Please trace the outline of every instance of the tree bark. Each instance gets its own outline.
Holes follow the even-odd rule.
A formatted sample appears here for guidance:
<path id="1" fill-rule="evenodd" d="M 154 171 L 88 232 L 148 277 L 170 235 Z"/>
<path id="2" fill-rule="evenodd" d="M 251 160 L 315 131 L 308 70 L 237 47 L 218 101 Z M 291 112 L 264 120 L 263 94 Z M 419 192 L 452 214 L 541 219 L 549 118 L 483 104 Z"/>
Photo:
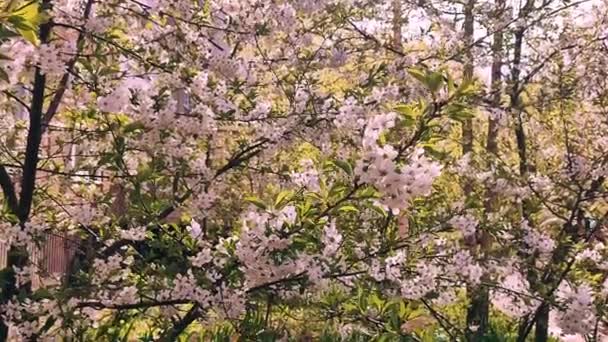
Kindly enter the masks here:
<path id="1" fill-rule="evenodd" d="M 521 79 L 521 72 L 522 54 L 524 38 L 527 27 L 523 24 L 516 28 L 514 33 L 513 60 L 511 68 L 510 106 L 511 112 L 515 121 L 515 134 L 519 163 L 519 170 L 520 176 L 524 178 L 528 175 L 530 168 L 527 152 L 527 146 L 523 115 L 523 106 L 520 95 L 525 85 Z M 534 8 L 534 0 L 528 0 L 520 10 L 518 15 L 521 20 L 525 21 L 528 16 Z M 529 321 L 525 317 L 519 328 L 517 341 L 524 342 L 529 331 Z M 522 201 L 521 212 L 523 219 L 529 221 L 530 213 L 530 204 L 528 200 Z M 542 322 L 538 325 L 542 330 L 543 325 L 548 326 L 548 322 Z M 537 332 L 537 334 L 543 334 L 543 332 Z"/>
<path id="2" fill-rule="evenodd" d="M 503 32 L 500 28 L 493 33 L 492 52 L 491 81 L 491 108 L 494 110 L 499 110 L 501 104 L 502 86 L 502 70 L 503 60 Z M 498 134 L 498 121 L 496 118 L 490 117 L 488 127 L 486 147 L 487 152 L 496 157 L 498 150 L 497 138 Z M 504 17 L 505 0 L 497 0 L 495 4 L 496 8 L 495 18 L 498 19 Z"/>
<path id="3" fill-rule="evenodd" d="M 468 0 L 464 9 L 464 44 L 469 47 L 465 52 L 465 61 L 463 73 L 463 77 L 465 81 L 470 81 L 473 79 L 474 69 L 474 54 L 472 45 L 474 40 L 474 12 L 475 0 Z M 463 154 L 472 152 L 473 148 L 473 134 L 472 119 L 466 119 L 463 124 L 462 133 Z"/>
<path id="4" fill-rule="evenodd" d="M 550 308 L 548 304 L 543 304 L 539 312 L 536 325 L 535 334 L 535 342 L 544 342 L 548 341 L 548 324 L 549 318 Z"/>
<path id="5" fill-rule="evenodd" d="M 392 5 L 393 18 L 392 21 L 392 44 L 394 49 L 401 51 L 402 49 L 402 26 L 403 20 L 402 7 L 401 0 L 393 0 Z"/>
<path id="6" fill-rule="evenodd" d="M 21 181 L 21 191 L 18 205 L 14 213 L 18 218 L 22 228 L 29 218 L 31 210 L 35 185 L 36 175 L 42 132 L 42 125 L 43 109 L 45 97 L 46 77 L 42 72 L 39 67 L 35 67 L 35 72 L 32 96 L 32 100 L 29 115 L 29 127 L 27 139 L 26 152 Z M 2 274 L 4 285 L 0 294 L 0 306 L 8 303 L 12 297 L 18 293 L 14 268 L 22 268 L 26 266 L 28 262 L 28 254 L 26 248 L 13 246 L 8 253 L 7 267 Z M 41 25 L 39 29 L 39 39 L 42 44 L 47 42 L 51 32 L 52 24 L 49 22 Z M 6 341 L 8 338 L 8 326 L 0 317 L 0 341 Z M 42 3 L 42 9 L 48 9 L 51 4 L 51 0 L 44 0 Z M 25 286 L 25 291 L 30 291 L 29 286 Z"/>
<path id="7" fill-rule="evenodd" d="M 194 304 L 192 308 L 171 328 L 166 331 L 157 341 L 162 342 L 166 342 L 177 341 L 182 332 L 187 329 L 190 324 L 200 317 L 201 313 L 199 310 L 198 304 Z"/>
<path id="8" fill-rule="evenodd" d="M 469 292 L 470 303 L 467 311 L 466 324 L 467 322 L 466 337 L 467 341 L 480 341 L 487 332 L 489 317 L 489 295 L 488 290 L 485 286 L 469 287 Z M 474 77 L 474 53 L 473 49 L 474 35 L 474 16 L 475 0 L 468 0 L 464 8 L 464 45 L 469 47 L 465 52 L 465 61 L 463 73 L 463 82 L 471 82 Z M 473 153 L 473 122 L 470 118 L 463 121 L 462 134 L 462 144 L 463 154 Z M 472 193 L 472 182 L 466 179 L 463 187 L 465 195 Z M 468 246 L 475 252 L 477 249 L 479 241 L 474 241 L 472 246 Z"/>

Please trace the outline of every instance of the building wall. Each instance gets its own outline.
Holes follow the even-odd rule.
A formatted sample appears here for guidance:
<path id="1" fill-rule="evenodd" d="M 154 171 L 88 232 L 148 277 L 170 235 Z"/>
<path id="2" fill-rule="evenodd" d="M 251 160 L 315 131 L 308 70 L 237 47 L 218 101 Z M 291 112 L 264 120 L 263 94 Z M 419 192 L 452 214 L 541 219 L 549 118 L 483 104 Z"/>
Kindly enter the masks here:
<path id="1" fill-rule="evenodd" d="M 78 242 L 64 234 L 58 234 L 48 233 L 45 239 L 38 248 L 35 244 L 31 244 L 27 247 L 30 254 L 30 262 L 37 266 L 38 274 L 32 274 L 32 286 L 34 290 L 43 286 L 56 283 L 65 277 L 69 271 L 71 263 L 78 247 Z M 0 242 L 0 269 L 7 267 L 8 246 L 4 243 Z"/>

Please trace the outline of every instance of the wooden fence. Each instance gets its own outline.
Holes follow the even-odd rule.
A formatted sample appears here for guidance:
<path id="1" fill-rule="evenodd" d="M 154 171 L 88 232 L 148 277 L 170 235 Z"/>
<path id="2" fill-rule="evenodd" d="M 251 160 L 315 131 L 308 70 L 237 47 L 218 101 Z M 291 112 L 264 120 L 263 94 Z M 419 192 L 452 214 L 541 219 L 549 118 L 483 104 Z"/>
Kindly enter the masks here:
<path id="1" fill-rule="evenodd" d="M 62 279 L 68 272 L 74 256 L 79 244 L 78 240 L 71 238 L 66 234 L 47 233 L 43 241 L 37 246 L 33 243 L 28 246 L 28 250 L 30 254 L 30 260 L 33 264 L 37 265 L 38 275 L 32 274 L 32 285 L 34 289 L 44 285 L 50 282 L 54 282 L 58 279 Z M 0 242 L 0 269 L 7 267 L 8 247 L 6 243 Z"/>
<path id="2" fill-rule="evenodd" d="M 4 269 L 6 267 L 7 263 L 8 249 L 8 245 L 5 243 L 1 241 L 0 242 L 0 269 Z"/>

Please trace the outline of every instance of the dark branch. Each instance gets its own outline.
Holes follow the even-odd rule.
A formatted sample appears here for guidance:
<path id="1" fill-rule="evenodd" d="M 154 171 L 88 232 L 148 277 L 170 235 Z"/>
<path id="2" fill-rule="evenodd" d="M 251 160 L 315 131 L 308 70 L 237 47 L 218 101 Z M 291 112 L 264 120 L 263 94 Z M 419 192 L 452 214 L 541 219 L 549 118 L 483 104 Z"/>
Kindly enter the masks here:
<path id="1" fill-rule="evenodd" d="M 17 199 L 13 183 L 12 182 L 10 176 L 3 165 L 0 165 L 0 186 L 3 192 L 9 208 L 12 213 L 16 214 L 18 210 L 18 199 Z"/>
<path id="2" fill-rule="evenodd" d="M 153 307 L 174 305 L 185 304 L 191 303 L 191 301 L 180 299 L 175 300 L 159 301 L 150 301 L 128 304 L 113 304 L 107 305 L 102 303 L 98 301 L 82 302 L 77 305 L 78 308 L 90 307 L 100 309 L 113 309 L 120 310 L 137 309 L 141 309 Z"/>
<path id="3" fill-rule="evenodd" d="M 173 341 L 177 341 L 180 334 L 195 320 L 200 317 L 201 313 L 197 304 L 194 304 L 193 306 L 184 317 L 177 322 L 172 328 L 167 331 L 160 337 L 158 341 L 168 342 Z"/>
<path id="4" fill-rule="evenodd" d="M 85 36 L 85 31 L 83 30 L 79 32 L 76 44 L 78 50 L 76 54 L 68 63 L 66 67 L 66 71 L 60 80 L 59 85 L 51 102 L 42 120 L 42 132 L 43 134 L 56 113 L 66 90 L 70 75 L 75 65 L 84 42 Z M 88 0 L 85 7 L 83 16 L 85 22 L 89 17 L 93 6 L 94 0 Z"/>
<path id="5" fill-rule="evenodd" d="M 34 192 L 39 150 L 42 132 L 42 119 L 46 82 L 46 77 L 43 73 L 40 67 L 36 67 L 35 72 L 33 95 L 29 115 L 30 119 L 25 159 L 22 178 L 21 193 L 18 214 L 19 219 L 23 224 L 28 218 L 30 213 Z M 42 43 L 46 43 L 49 38 L 51 30 L 51 23 L 47 23 L 40 26 L 39 36 Z M 51 1 L 46 1 L 42 4 L 48 7 Z"/>

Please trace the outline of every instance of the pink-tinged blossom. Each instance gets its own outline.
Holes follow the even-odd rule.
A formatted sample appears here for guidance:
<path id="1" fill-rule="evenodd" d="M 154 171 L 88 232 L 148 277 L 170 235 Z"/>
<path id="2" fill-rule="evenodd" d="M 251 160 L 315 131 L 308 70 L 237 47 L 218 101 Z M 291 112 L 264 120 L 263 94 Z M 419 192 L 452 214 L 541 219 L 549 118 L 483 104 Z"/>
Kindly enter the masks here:
<path id="1" fill-rule="evenodd" d="M 528 281 L 518 272 L 515 272 L 508 275 L 500 282 L 499 287 L 492 291 L 491 298 L 492 305 L 499 310 L 510 317 L 519 318 L 524 316 L 530 313 L 540 305 L 540 301 L 538 300 L 531 294 Z"/>
<path id="2" fill-rule="evenodd" d="M 302 172 L 293 172 L 291 175 L 292 182 L 297 185 L 302 187 L 306 187 L 310 191 L 317 191 L 320 189 L 319 180 L 319 175 L 318 171 L 314 168 L 314 164 L 312 160 L 307 159 L 302 161 L 301 164 L 304 169 Z"/>
<path id="3" fill-rule="evenodd" d="M 114 303 L 119 304 L 129 304 L 134 303 L 137 301 L 138 297 L 138 291 L 136 287 L 134 286 L 127 286 L 129 287 L 122 288 L 114 298 Z"/>
<path id="4" fill-rule="evenodd" d="M 559 287 L 557 296 L 565 305 L 565 310 L 556 311 L 555 315 L 557 324 L 565 334 L 579 334 L 584 335 L 593 329 L 596 318 L 594 311 L 594 294 L 592 288 L 587 284 L 582 284 L 574 288 L 563 282 Z"/>
<path id="5" fill-rule="evenodd" d="M 393 256 L 392 256 L 385 259 L 385 274 L 387 279 L 394 281 L 398 281 L 402 278 L 401 269 L 405 260 L 405 253 L 402 251 L 400 251 Z"/>
<path id="6" fill-rule="evenodd" d="M 21 286 L 31 281 L 32 277 L 32 276 L 36 276 L 37 272 L 37 271 L 36 267 L 32 265 L 33 266 L 26 266 L 22 268 L 20 268 L 13 266 L 13 269 L 15 273 L 16 281 L 18 286 Z"/>
<path id="7" fill-rule="evenodd" d="M 450 263 L 447 269 L 448 273 L 452 275 L 460 278 L 468 283 L 472 285 L 478 285 L 484 272 L 482 268 L 473 258 L 468 250 L 460 250 L 454 254 Z"/>
<path id="8" fill-rule="evenodd" d="M 187 228 L 187 229 L 190 234 L 194 239 L 198 239 L 201 235 L 202 234 L 202 230 L 200 224 L 196 221 L 193 219 L 192 219 L 190 224 Z"/>
<path id="9" fill-rule="evenodd" d="M 143 227 L 137 227 L 126 230 L 122 230 L 120 233 L 121 238 L 126 240 L 139 241 L 145 240 L 146 236 L 146 227 L 141 226 Z"/>
<path id="10" fill-rule="evenodd" d="M 200 268 L 211 261 L 212 261 L 213 257 L 210 249 L 206 248 L 201 251 L 194 257 L 190 257 L 190 261 L 191 261 L 193 266 L 196 267 Z"/>
<path id="11" fill-rule="evenodd" d="M 439 290 L 439 294 L 437 298 L 433 300 L 433 304 L 437 306 L 445 306 L 453 304 L 458 300 L 458 297 L 456 292 L 454 288 L 445 288 Z"/>
<path id="12" fill-rule="evenodd" d="M 406 279 L 401 282 L 401 295 L 405 298 L 414 300 L 421 299 L 436 289 L 437 285 L 436 278 L 440 275 L 441 269 L 435 265 L 422 262 L 419 262 L 416 266 L 416 276 L 409 279 Z"/>
<path id="13" fill-rule="evenodd" d="M 380 262 L 379 261 L 374 259 L 372 262 L 368 272 L 371 277 L 375 280 L 379 282 L 385 280 L 386 278 L 386 274 Z"/>
<path id="14" fill-rule="evenodd" d="M 66 61 L 64 56 L 60 48 L 55 44 L 43 44 L 38 48 L 37 55 L 37 63 L 41 70 L 44 74 L 53 75 L 61 75 L 65 72 L 66 66 Z"/>
<path id="15" fill-rule="evenodd" d="M 547 255 L 552 252 L 555 247 L 555 241 L 549 236 L 532 228 L 525 220 L 522 224 L 522 228 L 524 231 L 524 243 L 533 251 L 537 251 L 543 255 Z"/>
<path id="16" fill-rule="evenodd" d="M 382 203 L 395 210 L 407 208 L 412 200 L 417 197 L 428 195 L 432 189 L 432 184 L 435 178 L 439 176 L 441 169 L 440 165 L 425 157 L 422 149 L 417 149 L 412 152 L 404 165 L 400 166 L 394 161 L 398 154 L 397 150 L 389 145 L 381 147 L 376 142 L 383 131 L 394 126 L 395 114 L 390 112 L 389 114 L 376 116 L 368 121 L 363 142 L 366 149 L 365 158 L 357 161 L 355 172 L 363 182 L 375 185 L 383 195 Z"/>
<path id="17" fill-rule="evenodd" d="M 105 112 L 118 113 L 123 111 L 127 108 L 130 103 L 130 91 L 125 87 L 119 87 L 111 92 L 111 93 L 105 96 L 99 97 L 97 103 L 99 110 Z"/>
<path id="18" fill-rule="evenodd" d="M 296 222 L 297 216 L 297 212 L 295 207 L 290 205 L 283 208 L 279 213 L 277 218 L 279 225 L 285 223 L 291 225 L 292 225 Z"/>
<path id="19" fill-rule="evenodd" d="M 477 226 L 479 221 L 473 216 L 469 214 L 466 214 L 461 216 L 456 216 L 450 219 L 448 222 L 451 226 L 455 228 L 461 232 L 465 238 L 468 238 L 475 235 Z"/>
<path id="20" fill-rule="evenodd" d="M 356 99 L 349 97 L 344 101 L 339 109 L 339 111 L 334 120 L 334 123 L 338 129 L 343 129 L 348 131 L 359 130 L 364 126 L 365 122 L 365 108 L 357 103 Z"/>
<path id="21" fill-rule="evenodd" d="M 341 245 L 343 238 L 339 231 L 337 229 L 335 220 L 332 220 L 329 224 L 325 226 L 323 233 L 323 239 L 322 241 L 324 246 L 323 253 L 324 257 L 330 257 L 336 254 Z"/>

